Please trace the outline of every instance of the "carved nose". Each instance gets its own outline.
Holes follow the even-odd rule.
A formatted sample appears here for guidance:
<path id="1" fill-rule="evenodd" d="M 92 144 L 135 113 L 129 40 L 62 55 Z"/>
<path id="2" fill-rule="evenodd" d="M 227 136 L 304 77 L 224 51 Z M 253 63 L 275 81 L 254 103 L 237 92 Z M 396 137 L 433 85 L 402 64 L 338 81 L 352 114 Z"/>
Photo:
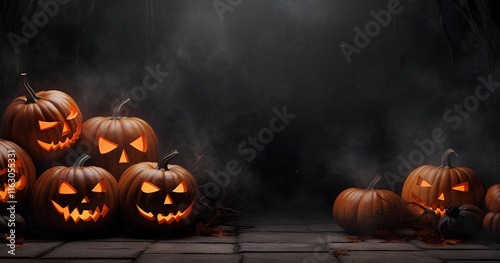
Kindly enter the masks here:
<path id="1" fill-rule="evenodd" d="M 87 196 L 80 202 L 83 203 L 89 203 L 90 202 Z"/>
<path id="2" fill-rule="evenodd" d="M 62 137 L 63 136 L 71 132 L 71 131 L 67 123 L 65 121 L 64 124 L 62 133 Z"/>
<path id="3" fill-rule="evenodd" d="M 438 199 L 444 201 L 445 200 L 444 193 L 442 192 L 438 195 Z"/>
<path id="4" fill-rule="evenodd" d="M 167 195 L 165 199 L 164 204 L 173 204 L 172 200 L 168 194 Z"/>
<path id="5" fill-rule="evenodd" d="M 119 163 L 129 163 L 129 160 L 126 152 L 124 148 L 123 150 L 119 161 Z"/>

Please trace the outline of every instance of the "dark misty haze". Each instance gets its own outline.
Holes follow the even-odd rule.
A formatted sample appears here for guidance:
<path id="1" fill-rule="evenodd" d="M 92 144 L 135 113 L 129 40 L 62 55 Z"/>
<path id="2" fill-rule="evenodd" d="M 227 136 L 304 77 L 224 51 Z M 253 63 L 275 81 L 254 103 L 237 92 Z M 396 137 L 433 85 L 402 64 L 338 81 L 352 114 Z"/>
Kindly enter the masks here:
<path id="1" fill-rule="evenodd" d="M 0 52 L 1 108 L 5 109 L 12 99 L 23 94 L 15 87 L 19 73 L 27 71 L 31 85 L 35 90 L 58 89 L 71 95 L 79 105 L 85 120 L 97 116 L 108 116 L 118 100 L 128 97 L 148 73 L 145 67 L 158 68 L 169 74 L 156 89 L 148 91 L 144 99 L 128 106 L 128 115 L 142 118 L 152 126 L 158 136 L 161 155 L 176 147 L 184 154 L 177 162 L 188 167 L 193 160 L 193 151 L 200 145 L 214 148 L 208 158 L 212 172 L 223 171 L 228 161 L 235 160 L 246 168 L 248 155 L 238 154 L 238 145 L 268 126 L 275 108 L 281 111 L 286 105 L 288 113 L 297 115 L 255 158 L 233 189 L 241 206 L 265 205 L 284 208 L 319 208 L 329 213 L 337 193 L 355 184 L 350 171 L 366 186 L 378 171 L 398 174 L 398 156 L 408 157 L 417 147 L 414 141 L 428 139 L 435 128 L 443 129 L 447 137 L 423 163 L 439 165 L 442 152 L 451 146 L 461 157 L 454 164 L 474 168 L 489 186 L 500 181 L 498 167 L 495 162 L 500 129 L 497 91 L 455 129 L 443 119 L 443 113 L 474 93 L 479 76 L 488 76 L 491 66 L 498 64 L 498 57 L 484 47 L 485 39 L 474 33 L 466 19 L 460 17 L 449 1 L 442 1 L 443 22 L 448 32 L 449 42 L 443 33 L 437 1 L 424 1 L 420 18 L 421 1 L 401 1 L 402 11 L 364 48 L 348 64 L 338 44 L 344 42 L 354 45 L 355 27 L 363 28 L 374 19 L 370 12 L 387 9 L 387 1 L 275 0 L 244 0 L 231 11 L 225 12 L 221 21 L 212 1 L 115 1 L 69 1 L 15 54 L 7 35 L 11 32 L 22 36 L 23 16 L 31 20 L 34 14 L 42 10 L 37 1 L 3 1 L 0 5 Z M 385 179 L 377 187 L 391 189 Z M 489 32 L 498 32 L 497 24 L 492 23 Z M 500 80 L 496 71 L 493 79 Z"/>

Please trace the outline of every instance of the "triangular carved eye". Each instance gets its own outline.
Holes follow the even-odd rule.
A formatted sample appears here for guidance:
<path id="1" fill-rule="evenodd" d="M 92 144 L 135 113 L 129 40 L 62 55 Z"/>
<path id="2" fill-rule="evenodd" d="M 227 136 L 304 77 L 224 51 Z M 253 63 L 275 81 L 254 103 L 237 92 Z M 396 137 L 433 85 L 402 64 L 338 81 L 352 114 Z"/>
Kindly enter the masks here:
<path id="1" fill-rule="evenodd" d="M 60 194 L 76 194 L 78 191 L 71 186 L 67 181 L 63 180 L 62 180 L 59 187 L 58 192 Z"/>
<path id="2" fill-rule="evenodd" d="M 106 190 L 105 183 L 103 179 L 101 179 L 97 185 L 90 191 L 95 192 L 106 192 Z"/>
<path id="3" fill-rule="evenodd" d="M 178 193 L 185 193 L 187 191 L 187 187 L 185 181 L 183 181 L 171 192 Z"/>
<path id="4" fill-rule="evenodd" d="M 145 193 L 152 193 L 156 192 L 160 190 L 160 188 L 153 184 L 145 180 L 144 179 L 141 185 L 141 191 L 143 191 Z"/>
<path id="5" fill-rule="evenodd" d="M 419 177 L 417 181 L 417 185 L 421 187 L 431 187 L 432 185 L 421 177 L 419 175 Z"/>
<path id="6" fill-rule="evenodd" d="M 65 119 L 70 120 L 76 118 L 78 114 L 78 110 L 72 105 L 71 106 L 71 110 L 70 115 Z"/>
<path id="7" fill-rule="evenodd" d="M 458 184 L 452 187 L 453 190 L 464 192 L 468 192 L 469 188 L 469 182 L 465 182 L 465 183 Z"/>
<path id="8" fill-rule="evenodd" d="M 118 147 L 119 145 L 108 140 L 101 136 L 100 135 L 98 142 L 99 153 L 104 154 L 108 153 Z"/>
<path id="9" fill-rule="evenodd" d="M 146 152 L 147 150 L 147 144 L 145 134 L 144 134 L 129 144 L 133 147 L 142 152 Z"/>
<path id="10" fill-rule="evenodd" d="M 52 128 L 53 128 L 59 124 L 61 122 L 52 122 L 40 121 L 39 119 L 38 123 L 39 121 L 39 126 L 41 131 L 46 130 Z"/>

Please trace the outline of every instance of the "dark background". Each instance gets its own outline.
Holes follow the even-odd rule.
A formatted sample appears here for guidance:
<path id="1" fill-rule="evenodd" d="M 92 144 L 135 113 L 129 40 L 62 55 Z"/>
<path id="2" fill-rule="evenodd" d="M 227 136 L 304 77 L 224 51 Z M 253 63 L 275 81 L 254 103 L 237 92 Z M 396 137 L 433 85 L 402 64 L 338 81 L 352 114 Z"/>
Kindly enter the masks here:
<path id="1" fill-rule="evenodd" d="M 145 99 L 129 107 L 126 114 L 144 119 L 153 127 L 159 139 L 161 155 L 176 147 L 184 154 L 177 162 L 185 166 L 191 165 L 197 146 L 210 146 L 212 151 L 206 158 L 212 172 L 225 170 L 226 163 L 234 159 L 244 167 L 250 164 L 238 152 L 238 145 L 268 126 L 275 108 L 297 115 L 256 157 L 246 171 L 232 187 L 237 206 L 266 206 L 292 210 L 309 209 L 329 212 L 337 194 L 344 189 L 355 185 L 351 172 L 365 185 L 378 173 L 398 173 L 399 155 L 407 160 L 411 152 L 418 149 L 414 141 L 428 139 L 435 128 L 442 128 L 449 138 L 420 163 L 439 165 L 442 152 L 451 147 L 461 156 L 453 163 L 477 170 L 487 186 L 500 182 L 498 169 L 499 91 L 493 94 L 456 129 L 443 120 L 443 113 L 474 93 L 480 75 L 486 77 L 493 71 L 493 79 L 498 80 L 498 13 L 494 1 L 401 1 L 402 10 L 360 53 L 351 55 L 352 62 L 348 64 L 338 44 L 344 42 L 354 45 L 355 27 L 364 28 L 366 23 L 374 20 L 369 11 L 387 9 L 387 1 L 358 0 L 348 1 L 314 0 L 245 0 L 231 11 L 225 12 L 221 21 L 211 1 L 114 1 L 69 1 L 47 24 L 16 53 L 7 37 L 10 32 L 22 36 L 23 16 L 31 20 L 34 14 L 42 10 L 37 1 L 0 1 L 0 108 L 4 110 L 15 97 L 22 95 L 16 84 L 19 73 L 27 71 L 32 88 L 38 90 L 59 89 L 73 97 L 81 109 L 85 120 L 97 116 L 109 116 L 117 101 L 130 95 L 134 87 L 141 85 L 148 65 L 170 73 L 157 89 L 147 92 Z M 377 187 L 400 191 L 401 183 L 394 188 L 383 179 Z"/>

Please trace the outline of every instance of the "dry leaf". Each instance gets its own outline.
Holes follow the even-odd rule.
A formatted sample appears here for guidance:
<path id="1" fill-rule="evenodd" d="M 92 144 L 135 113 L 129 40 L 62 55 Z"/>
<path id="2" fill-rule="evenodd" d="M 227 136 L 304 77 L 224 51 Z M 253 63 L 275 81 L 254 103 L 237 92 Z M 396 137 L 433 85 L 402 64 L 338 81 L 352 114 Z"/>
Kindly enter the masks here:
<path id="1" fill-rule="evenodd" d="M 362 242 L 364 241 L 366 237 L 364 236 L 357 236 L 355 237 L 347 236 L 347 239 L 351 242 Z"/>
<path id="2" fill-rule="evenodd" d="M 338 255 L 336 256 L 343 255 L 349 255 L 349 251 L 345 250 L 338 250 L 330 252 L 334 255 Z"/>
<path id="3" fill-rule="evenodd" d="M 205 227 L 203 223 L 201 222 L 200 222 L 195 225 L 196 231 L 196 233 L 202 235 L 206 235 L 222 237 L 227 236 L 228 234 L 224 232 L 222 228 L 220 227 Z"/>

